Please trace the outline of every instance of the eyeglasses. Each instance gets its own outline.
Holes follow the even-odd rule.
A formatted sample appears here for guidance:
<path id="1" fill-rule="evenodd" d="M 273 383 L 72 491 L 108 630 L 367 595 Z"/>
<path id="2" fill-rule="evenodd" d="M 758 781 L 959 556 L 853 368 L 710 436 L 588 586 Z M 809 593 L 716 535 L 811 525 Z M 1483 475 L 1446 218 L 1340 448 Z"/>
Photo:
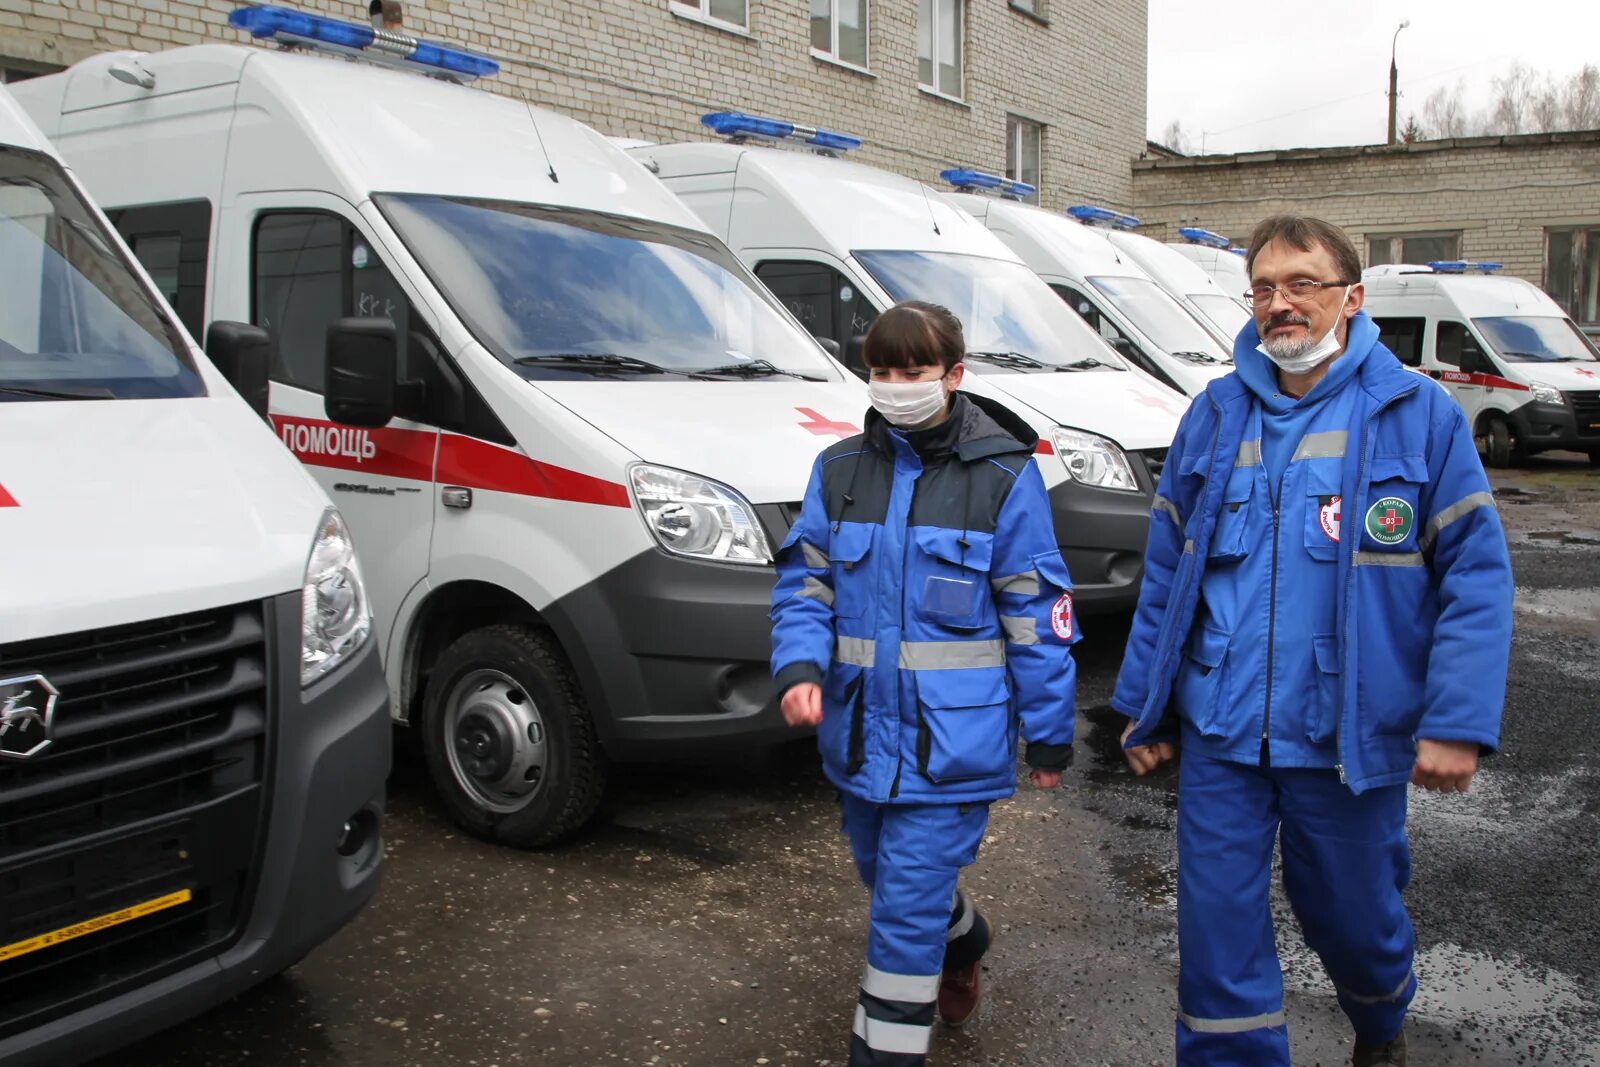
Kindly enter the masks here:
<path id="1" fill-rule="evenodd" d="M 1348 286 L 1356 283 L 1340 281 L 1326 282 L 1302 279 L 1297 279 L 1277 288 L 1261 285 L 1251 287 L 1243 295 L 1256 308 L 1266 307 L 1271 303 L 1274 294 L 1281 291 L 1290 304 L 1301 304 L 1310 300 L 1322 289 Z"/>

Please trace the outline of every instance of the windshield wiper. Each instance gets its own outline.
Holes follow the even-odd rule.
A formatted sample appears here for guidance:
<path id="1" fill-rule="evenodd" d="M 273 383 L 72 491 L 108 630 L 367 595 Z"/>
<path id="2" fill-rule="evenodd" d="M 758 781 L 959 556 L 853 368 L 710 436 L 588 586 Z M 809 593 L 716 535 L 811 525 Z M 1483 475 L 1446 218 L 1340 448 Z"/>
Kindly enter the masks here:
<path id="1" fill-rule="evenodd" d="M 108 400 L 113 398 L 109 391 L 93 392 L 81 392 L 6 385 L 0 384 L 0 393 L 4 393 L 53 400 Z"/>
<path id="2" fill-rule="evenodd" d="M 1214 364 L 1232 362 L 1232 359 L 1219 359 L 1212 354 L 1199 351 L 1176 351 L 1170 354 L 1176 358 L 1180 358 L 1190 362 L 1208 364 Z"/>
<path id="3" fill-rule="evenodd" d="M 1117 370 L 1124 370 L 1125 368 L 1106 363 L 1093 357 L 1086 358 L 1071 362 L 1054 366 L 1053 369 L 1058 372 L 1087 370 L 1100 367 Z"/>
<path id="4" fill-rule="evenodd" d="M 1542 355 L 1538 353 L 1506 350 L 1499 353 L 1507 358 L 1519 358 L 1531 361 L 1544 362 L 1575 362 L 1580 361 L 1578 357 L 1564 356 L 1552 353 Z"/>
<path id="5" fill-rule="evenodd" d="M 610 370 L 627 371 L 643 374 L 666 374 L 668 370 L 650 362 L 616 353 L 551 353 L 517 358 L 513 362 L 518 365 L 566 365 L 591 368 L 597 370 Z"/>
<path id="6" fill-rule="evenodd" d="M 826 379 L 780 368 L 764 358 L 751 361 L 727 364 L 689 372 L 694 377 L 734 376 L 739 377 L 766 377 L 782 375 L 806 381 L 820 382 Z"/>
<path id="7" fill-rule="evenodd" d="M 1021 367 L 1035 369 L 1043 368 L 1047 365 L 1032 357 L 1016 351 L 980 351 L 968 351 L 965 357 L 1004 366 Z"/>

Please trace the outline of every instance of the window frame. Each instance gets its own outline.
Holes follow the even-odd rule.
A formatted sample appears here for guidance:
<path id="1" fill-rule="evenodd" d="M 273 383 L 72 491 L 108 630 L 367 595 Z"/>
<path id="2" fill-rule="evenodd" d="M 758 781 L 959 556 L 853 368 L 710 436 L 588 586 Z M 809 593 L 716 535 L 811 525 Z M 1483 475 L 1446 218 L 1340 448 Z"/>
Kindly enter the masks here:
<path id="1" fill-rule="evenodd" d="M 1044 140 L 1046 123 L 1014 113 L 1007 113 L 1007 156 L 1006 177 L 1029 183 L 1035 187 L 1035 193 L 1030 198 L 1023 198 L 1024 202 L 1040 205 L 1044 181 Z M 1021 174 L 1022 137 L 1026 129 L 1034 131 L 1036 138 L 1035 154 L 1038 172 L 1032 182 Z"/>
<path id="2" fill-rule="evenodd" d="M 853 342 L 866 333 L 856 334 L 853 329 L 856 320 L 855 309 L 862 305 L 872 309 L 874 321 L 881 314 L 870 297 L 859 284 L 833 265 L 816 260 L 797 258 L 773 258 L 760 261 L 752 269 L 756 277 L 813 338 L 828 338 L 840 346 L 839 362 L 854 375 L 865 378 L 866 367 L 860 358 L 860 347 Z M 815 269 L 827 276 L 830 288 L 827 300 L 833 331 L 828 333 L 814 332 L 809 324 L 802 320 L 785 299 L 771 286 L 763 272 L 771 267 Z M 845 305 L 839 294 L 841 285 L 849 285 L 854 291 L 854 305 L 851 310 L 851 330 L 840 331 L 844 319 Z M 835 336 L 846 332 L 849 336 Z"/>
<path id="3" fill-rule="evenodd" d="M 176 237 L 180 243 L 175 295 L 162 294 L 193 339 L 203 339 L 210 281 L 212 228 L 216 215 L 214 205 L 206 197 L 187 200 L 130 205 L 105 211 L 108 219 L 154 283 L 155 277 L 138 253 L 138 243 L 141 238 Z"/>
<path id="4" fill-rule="evenodd" d="M 1581 327 L 1591 329 L 1600 322 L 1600 266 L 1595 267 L 1595 278 L 1586 278 L 1590 257 L 1600 246 L 1600 222 L 1545 227 L 1541 288 Z M 1558 240 L 1565 245 L 1564 251 L 1567 258 L 1568 292 L 1560 293 L 1554 292 L 1552 274 L 1553 256 Z M 1593 316 L 1583 314 L 1586 307 L 1592 308 Z"/>
<path id="5" fill-rule="evenodd" d="M 1406 367 L 1418 369 L 1423 366 L 1427 319 L 1426 315 L 1389 315 L 1373 318 L 1380 331 L 1380 340 Z M 1409 337 L 1412 343 L 1410 359 L 1387 338 Z"/>
<path id="6" fill-rule="evenodd" d="M 668 8 L 673 15 L 742 36 L 751 36 L 750 24 L 750 12 L 751 0 L 741 0 L 744 7 L 744 19 L 742 23 L 732 22 L 712 14 L 711 7 L 712 0 L 668 0 Z"/>
<path id="7" fill-rule="evenodd" d="M 918 88 L 927 93 L 956 103 L 967 104 L 965 93 L 967 68 L 966 39 L 966 26 L 969 0 L 928 0 L 931 10 L 931 24 L 929 28 L 929 62 L 931 83 L 923 81 L 919 69 L 918 76 Z M 939 58 L 941 5 L 955 5 L 957 9 L 956 22 L 959 28 L 956 69 L 956 77 L 960 90 L 952 94 L 939 84 L 940 68 Z M 919 66 L 923 58 L 919 51 L 917 58 Z M 919 3 L 919 21 L 921 7 Z"/>
<path id="8" fill-rule="evenodd" d="M 861 0 L 863 46 L 864 54 L 860 63 L 844 57 L 839 50 L 840 22 L 838 15 L 839 0 L 827 0 L 829 7 L 828 23 L 830 36 L 830 49 L 821 49 L 813 42 L 810 46 L 810 54 L 814 58 L 864 74 L 871 74 L 871 29 L 870 0 Z"/>
<path id="9" fill-rule="evenodd" d="M 1386 264 L 1414 264 L 1428 262 L 1423 259 L 1409 257 L 1405 251 L 1405 243 L 1414 240 L 1450 239 L 1454 241 L 1454 248 L 1451 253 L 1438 257 L 1444 260 L 1461 259 L 1462 230 L 1429 230 L 1427 231 L 1379 233 L 1366 234 L 1367 248 L 1367 266 Z M 1374 251 L 1374 243 L 1379 242 L 1401 242 L 1398 255 L 1380 260 Z"/>

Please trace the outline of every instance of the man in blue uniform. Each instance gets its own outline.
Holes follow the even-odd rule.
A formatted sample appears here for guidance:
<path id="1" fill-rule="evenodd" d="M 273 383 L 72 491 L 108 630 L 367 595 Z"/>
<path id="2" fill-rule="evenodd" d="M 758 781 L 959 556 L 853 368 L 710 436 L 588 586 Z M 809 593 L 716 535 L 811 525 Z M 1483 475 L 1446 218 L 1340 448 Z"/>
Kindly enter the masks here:
<path id="1" fill-rule="evenodd" d="M 1308 945 L 1320 956 L 1355 1032 L 1354 1065 L 1406 1064 L 1403 1018 L 1415 991 L 1413 926 L 1400 897 L 1409 877 L 1405 782 L 1446 792 L 1467 790 L 1481 755 L 1497 746 L 1509 651 L 1513 589 L 1504 533 L 1463 412 L 1441 388 L 1398 364 L 1364 311 L 1358 254 L 1342 231 L 1319 220 L 1285 214 L 1259 224 L 1247 254 L 1254 318 L 1235 342 L 1236 372 L 1212 383 L 1186 414 L 1168 457 L 1153 508 L 1145 578 L 1112 706 L 1131 719 L 1123 740 L 1129 762 L 1142 775 L 1181 751 L 1178 822 L 1179 1008 L 1176 1037 L 1179 1065 L 1288 1065 L 1282 982 L 1268 903 L 1273 847 L 1281 833 L 1284 885 Z"/>
<path id="2" fill-rule="evenodd" d="M 1075 674 L 1069 648 L 1077 640 L 1067 570 L 1057 550 L 1046 490 L 1032 458 L 1038 435 L 1022 420 L 996 403 L 958 393 L 965 351 L 959 320 L 939 306 L 911 301 L 885 311 L 868 333 L 863 354 L 872 376 L 865 433 L 828 448 L 815 464 L 800 516 L 777 557 L 772 665 L 788 722 L 816 727 L 825 773 L 841 793 L 845 829 L 861 879 L 872 890 L 870 937 L 851 1038 L 850 1067 L 917 1067 L 925 1063 L 935 1011 L 950 1025 L 961 1025 L 978 1006 L 979 961 L 989 946 L 989 925 L 957 886 L 959 870 L 975 861 L 991 802 L 1013 793 L 1019 727 L 1035 785 L 1054 788 L 1072 756 Z"/>

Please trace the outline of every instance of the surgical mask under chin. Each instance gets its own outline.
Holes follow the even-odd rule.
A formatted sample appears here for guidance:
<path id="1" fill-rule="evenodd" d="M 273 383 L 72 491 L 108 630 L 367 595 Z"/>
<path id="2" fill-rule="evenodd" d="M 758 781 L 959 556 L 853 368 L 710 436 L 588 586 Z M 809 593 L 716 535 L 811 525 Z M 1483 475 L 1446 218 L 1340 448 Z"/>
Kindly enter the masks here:
<path id="1" fill-rule="evenodd" d="M 1314 369 L 1338 353 L 1340 345 L 1336 335 L 1339 322 L 1343 317 L 1342 313 L 1351 287 L 1346 286 L 1340 307 L 1328 332 L 1319 340 L 1301 352 L 1282 355 L 1272 353 L 1265 341 L 1256 348 L 1287 374 L 1304 374 Z"/>
<path id="2" fill-rule="evenodd" d="M 869 399 L 872 406 L 892 425 L 902 428 L 915 428 L 929 422 L 943 411 L 947 401 L 941 378 L 932 381 L 899 383 L 875 381 L 869 382 Z"/>

